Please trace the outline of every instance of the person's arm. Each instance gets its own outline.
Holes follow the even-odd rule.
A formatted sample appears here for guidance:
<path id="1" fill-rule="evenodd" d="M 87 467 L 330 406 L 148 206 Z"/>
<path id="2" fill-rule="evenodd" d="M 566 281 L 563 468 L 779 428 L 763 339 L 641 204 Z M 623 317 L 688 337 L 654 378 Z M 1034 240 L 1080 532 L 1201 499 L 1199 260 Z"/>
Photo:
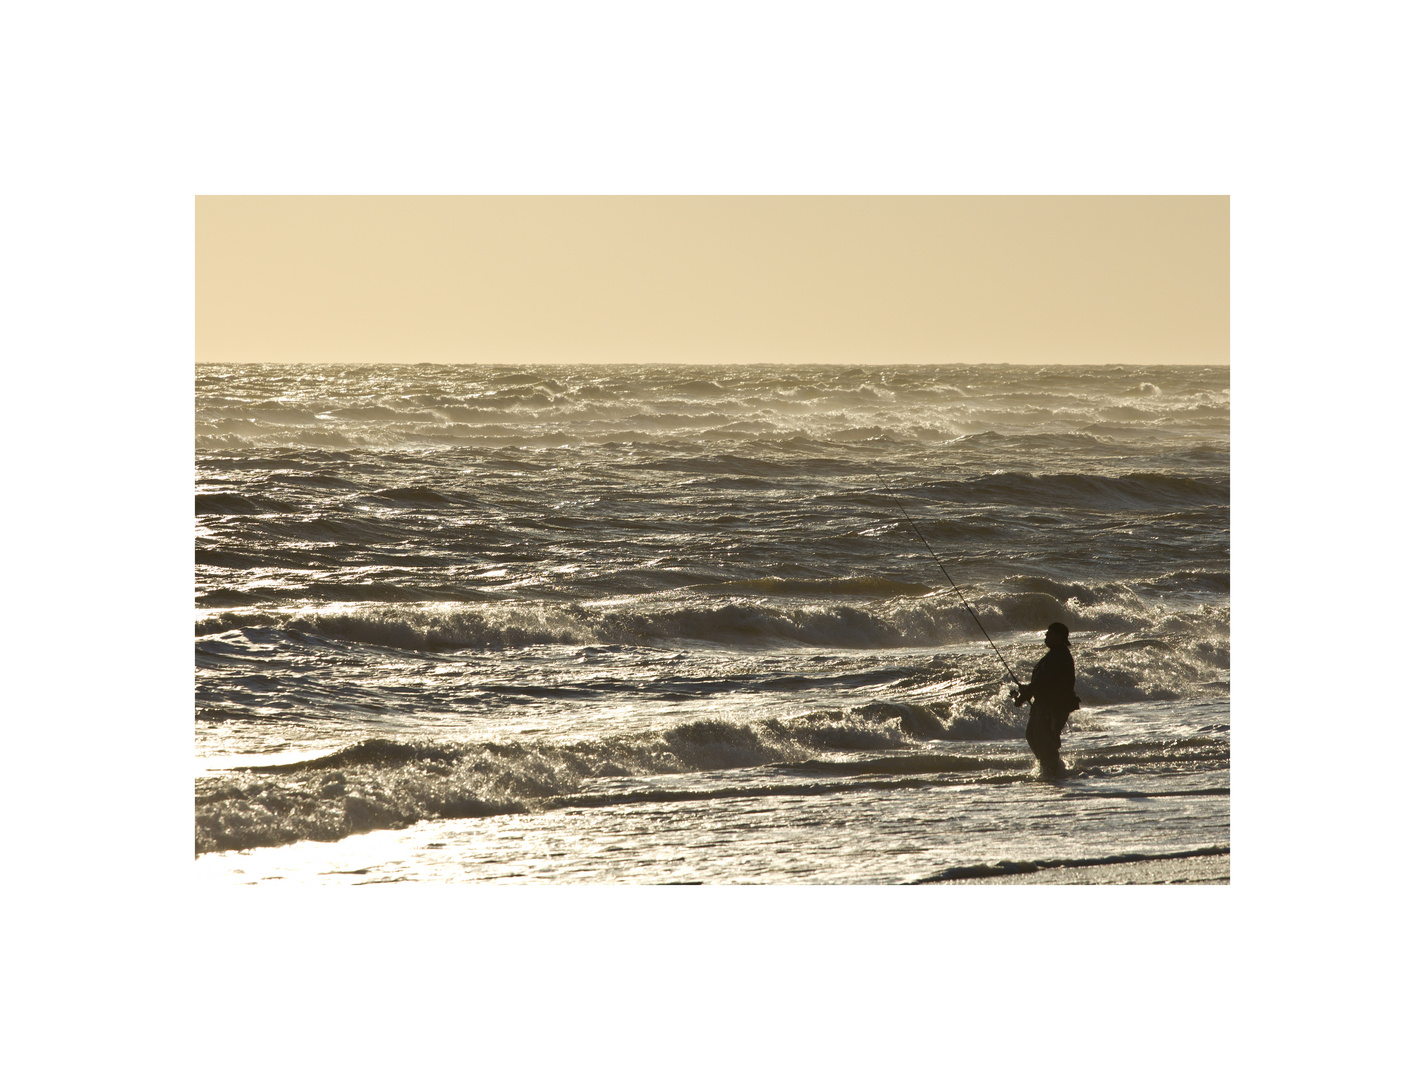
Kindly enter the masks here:
<path id="1" fill-rule="evenodd" d="M 1028 685 L 1016 682 L 1017 692 L 1014 698 L 1014 704 L 1018 706 L 1033 699 L 1042 689 L 1043 674 L 1042 669 L 1043 665 L 1042 660 L 1035 668 Z"/>

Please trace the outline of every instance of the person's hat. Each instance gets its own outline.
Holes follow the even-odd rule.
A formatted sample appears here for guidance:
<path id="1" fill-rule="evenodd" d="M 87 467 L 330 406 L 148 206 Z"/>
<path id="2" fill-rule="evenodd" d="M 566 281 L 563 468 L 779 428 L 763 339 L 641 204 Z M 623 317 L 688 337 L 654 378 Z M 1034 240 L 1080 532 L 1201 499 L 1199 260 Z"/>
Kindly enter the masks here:
<path id="1" fill-rule="evenodd" d="M 1067 642 L 1069 635 L 1068 628 L 1063 623 L 1057 622 L 1051 622 L 1047 628 L 1048 632 L 1062 636 Z"/>

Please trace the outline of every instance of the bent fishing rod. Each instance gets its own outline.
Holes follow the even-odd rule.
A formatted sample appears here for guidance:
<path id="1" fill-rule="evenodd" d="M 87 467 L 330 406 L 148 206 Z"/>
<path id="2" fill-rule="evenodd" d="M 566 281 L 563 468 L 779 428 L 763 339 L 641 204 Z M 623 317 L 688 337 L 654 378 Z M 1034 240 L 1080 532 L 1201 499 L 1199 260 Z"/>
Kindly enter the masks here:
<path id="1" fill-rule="evenodd" d="M 894 491 L 877 470 L 873 467 L 872 472 L 877 476 L 886 492 L 896 504 L 902 515 L 909 524 L 949 583 L 957 596 L 970 614 L 1004 667 L 1011 680 L 1018 687 L 1022 686 L 1012 671 L 973 609 L 949 574 L 938 555 L 927 541 L 913 518 L 907 511 Z"/>

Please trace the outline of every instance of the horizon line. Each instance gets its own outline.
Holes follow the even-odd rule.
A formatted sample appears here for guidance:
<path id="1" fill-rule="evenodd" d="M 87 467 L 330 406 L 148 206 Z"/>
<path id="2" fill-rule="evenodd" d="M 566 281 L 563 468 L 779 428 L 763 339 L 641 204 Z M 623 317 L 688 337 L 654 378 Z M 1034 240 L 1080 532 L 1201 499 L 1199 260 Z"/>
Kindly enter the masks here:
<path id="1" fill-rule="evenodd" d="M 1176 361 L 1146 360 L 1135 362 L 1117 361 L 1051 361 L 1007 360 L 985 361 L 939 360 L 624 360 L 613 361 L 593 360 L 343 360 L 321 359 L 194 359 L 195 366 L 247 365 L 258 364 L 293 366 L 485 366 L 573 365 L 614 367 L 623 366 L 793 366 L 969 366 L 982 367 L 1005 366 L 1042 367 L 1230 367 L 1230 361 Z"/>

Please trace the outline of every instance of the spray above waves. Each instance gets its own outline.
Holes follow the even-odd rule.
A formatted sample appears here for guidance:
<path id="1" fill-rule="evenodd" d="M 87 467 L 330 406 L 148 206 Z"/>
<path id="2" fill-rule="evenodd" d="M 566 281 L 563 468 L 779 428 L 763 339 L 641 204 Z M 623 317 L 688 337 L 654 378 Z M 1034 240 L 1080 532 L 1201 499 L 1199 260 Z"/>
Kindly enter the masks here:
<path id="1" fill-rule="evenodd" d="M 225 611 L 201 617 L 196 627 L 200 638 L 250 626 L 275 626 L 290 634 L 419 652 L 477 649 L 507 650 L 540 645 L 628 645 L 675 648 L 688 641 L 756 649 L 785 646 L 857 648 L 939 644 L 956 631 L 955 617 L 924 606 L 879 612 L 851 604 L 802 605 L 764 601 L 719 602 L 710 601 L 597 604 L 526 602 L 411 605 L 371 603 L 282 612 L 251 610 Z"/>

